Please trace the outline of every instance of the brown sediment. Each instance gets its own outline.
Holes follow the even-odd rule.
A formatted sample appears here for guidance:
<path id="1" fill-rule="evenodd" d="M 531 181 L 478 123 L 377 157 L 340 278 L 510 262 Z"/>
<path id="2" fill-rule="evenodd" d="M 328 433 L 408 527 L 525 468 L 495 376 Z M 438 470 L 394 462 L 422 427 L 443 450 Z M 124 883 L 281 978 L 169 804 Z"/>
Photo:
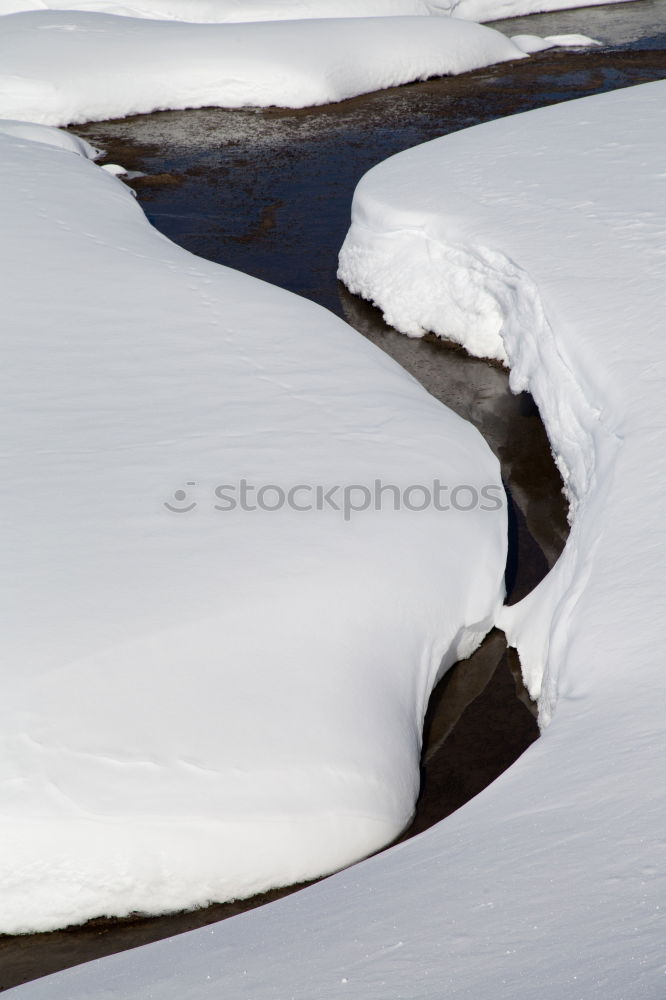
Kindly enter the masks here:
<path id="1" fill-rule="evenodd" d="M 276 217 L 278 209 L 284 205 L 284 201 L 281 199 L 262 207 L 258 223 L 242 235 L 235 236 L 234 239 L 240 243 L 250 243 L 260 239 L 276 229 Z"/>
<path id="2" fill-rule="evenodd" d="M 156 174 L 145 174 L 131 179 L 131 185 L 140 188 L 154 186 L 171 186 L 183 183 L 184 177 L 178 174 L 164 172 Z"/>

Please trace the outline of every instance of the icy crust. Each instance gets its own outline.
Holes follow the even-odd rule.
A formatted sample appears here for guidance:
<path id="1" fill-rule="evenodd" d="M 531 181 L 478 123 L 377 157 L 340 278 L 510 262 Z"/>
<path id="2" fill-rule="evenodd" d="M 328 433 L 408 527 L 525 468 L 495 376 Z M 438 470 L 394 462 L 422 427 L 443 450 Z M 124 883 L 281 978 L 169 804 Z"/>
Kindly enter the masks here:
<path id="1" fill-rule="evenodd" d="M 499 484 L 499 466 L 477 431 L 434 400 L 398 366 L 326 310 L 256 280 L 189 255 L 151 228 L 124 184 L 86 159 L 87 150 L 55 131 L 0 123 L 4 354 L 2 399 L 6 457 L 3 478 L 3 693 L 0 708 L 0 932 L 47 930 L 103 914 L 156 913 L 238 897 L 329 872 L 380 848 L 409 822 L 418 790 L 421 725 L 430 689 L 449 664 L 472 651 L 493 623 L 503 596 L 506 510 L 394 510 L 394 491 L 416 484 Z M 347 520 L 339 503 L 311 510 L 315 490 L 357 489 Z M 274 507 L 278 490 L 301 486 L 292 508 L 257 510 L 257 489 L 266 486 L 265 506 Z M 379 510 L 364 503 L 358 491 L 380 479 L 390 494 Z M 242 511 L 238 489 L 243 478 L 256 490 Z M 234 487 L 237 506 L 231 511 L 216 490 Z"/>
<path id="2" fill-rule="evenodd" d="M 628 0 L 514 0 L 273 0 L 165 0 L 63 0 L 0 0 L 0 15 L 30 10 L 77 10 L 140 18 L 194 22 L 218 23 L 373 16 L 434 15 L 450 16 L 476 21 L 484 21 L 544 11 L 594 5 L 601 3 L 631 2 Z"/>
<path id="3" fill-rule="evenodd" d="M 359 94 L 443 74 L 455 74 L 494 63 L 525 57 L 524 53 L 502 34 L 485 26 L 443 18 L 431 21 L 421 17 L 366 18 L 224 25 L 205 25 L 118 18 L 101 14 L 34 12 L 0 18 L 0 115 L 54 126 L 165 109 L 181 109 L 215 105 L 228 107 L 267 106 L 303 107 L 342 100 Z"/>

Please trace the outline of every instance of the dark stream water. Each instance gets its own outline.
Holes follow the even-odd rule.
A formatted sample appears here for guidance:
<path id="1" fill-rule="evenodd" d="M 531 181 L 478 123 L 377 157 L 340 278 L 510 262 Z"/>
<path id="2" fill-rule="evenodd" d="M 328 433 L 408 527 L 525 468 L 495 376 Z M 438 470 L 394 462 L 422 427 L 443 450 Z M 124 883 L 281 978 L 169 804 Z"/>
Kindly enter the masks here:
<path id="1" fill-rule="evenodd" d="M 666 77 L 666 0 L 643 0 L 633 3 L 540 15 L 493 23 L 507 34 L 585 33 L 603 41 L 603 48 L 580 51 L 552 50 L 519 62 L 367 95 L 336 105 L 299 111 L 265 110 L 167 112 L 77 127 L 76 132 L 108 152 L 106 160 L 146 174 L 132 182 L 147 216 L 165 235 L 198 255 L 242 270 L 313 299 L 335 312 L 397 360 L 434 395 L 478 427 L 501 462 L 510 505 L 510 551 L 506 580 L 509 601 L 514 602 L 530 591 L 556 561 L 567 537 L 566 507 L 544 429 L 531 396 L 510 394 L 506 371 L 431 337 L 412 341 L 386 326 L 377 310 L 349 294 L 335 278 L 337 254 L 348 227 L 351 198 L 357 181 L 372 165 L 407 147 L 480 122 L 568 99 Z M 494 780 L 539 736 L 533 708 L 521 683 L 519 664 L 500 633 L 493 631 L 474 657 L 450 670 L 433 694 L 425 724 L 421 792 L 413 824 L 402 838 L 414 835 L 454 811 Z M 92 921 L 83 927 L 46 934 L 0 938 L 0 991 L 62 968 L 215 921 L 272 900 L 296 888 L 292 887 L 248 900 L 165 917 Z"/>

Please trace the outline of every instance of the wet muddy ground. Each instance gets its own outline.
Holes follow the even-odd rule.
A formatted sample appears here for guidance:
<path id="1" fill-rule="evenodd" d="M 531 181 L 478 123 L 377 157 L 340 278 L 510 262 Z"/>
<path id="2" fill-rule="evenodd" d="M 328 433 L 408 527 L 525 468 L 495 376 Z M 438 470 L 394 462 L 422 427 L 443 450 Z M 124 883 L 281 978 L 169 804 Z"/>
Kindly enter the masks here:
<path id="1" fill-rule="evenodd" d="M 336 256 L 346 232 L 353 188 L 367 168 L 401 149 L 486 120 L 614 88 L 666 78 L 666 12 L 662 0 L 642 0 L 638 3 L 495 22 L 506 34 L 584 32 L 608 43 L 603 49 L 547 52 L 520 62 L 372 94 L 336 105 L 294 112 L 275 109 L 228 112 L 218 109 L 149 115 L 79 127 L 75 131 L 108 152 L 106 159 L 147 175 L 132 182 L 147 216 L 164 234 L 196 254 L 245 271 L 314 299 L 337 313 L 407 368 L 431 393 L 477 425 L 501 461 L 510 504 L 510 551 L 506 587 L 511 603 L 528 593 L 555 562 L 567 536 L 566 506 L 540 417 L 529 395 L 512 396 L 506 372 L 497 365 L 466 357 L 463 351 L 431 337 L 413 341 L 386 327 L 376 309 L 350 295 L 335 279 Z M 425 723 L 421 793 L 413 823 L 401 839 L 417 834 L 461 806 L 503 772 L 538 735 L 534 712 L 521 682 L 519 664 L 500 633 L 493 631 L 474 656 L 451 670 L 433 693 Z M 216 921 L 273 900 L 299 887 L 290 887 L 247 900 L 160 918 L 103 919 L 49 934 L 0 938 L 0 991 L 62 968 Z"/>

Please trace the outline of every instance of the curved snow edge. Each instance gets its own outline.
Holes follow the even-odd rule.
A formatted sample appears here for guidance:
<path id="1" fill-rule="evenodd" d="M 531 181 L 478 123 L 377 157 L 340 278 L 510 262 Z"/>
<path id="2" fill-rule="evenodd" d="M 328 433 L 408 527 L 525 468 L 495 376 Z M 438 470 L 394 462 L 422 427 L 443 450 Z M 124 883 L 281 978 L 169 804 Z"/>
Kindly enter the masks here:
<path id="1" fill-rule="evenodd" d="M 490 523 L 484 514 L 454 524 L 435 513 L 432 529 L 413 518 L 402 527 L 403 552 L 384 544 L 394 529 L 375 518 L 350 536 L 343 518 L 216 521 L 205 512 L 188 522 L 166 516 L 159 498 L 184 478 L 181 467 L 244 469 L 247 460 L 264 482 L 360 481 L 374 469 L 412 482 L 440 471 L 450 443 L 452 476 L 499 482 L 499 465 L 475 429 L 435 401 L 402 369 L 335 316 L 306 300 L 185 252 L 155 230 L 122 183 L 90 163 L 69 134 L 37 126 L 1 124 L 8 312 L 17 362 L 8 400 L 17 430 L 13 478 L 22 492 L 30 475 L 44 476 L 47 454 L 62 497 L 94 490 L 94 501 L 31 509 L 30 540 L 10 560 L 15 631 L 5 630 L 7 674 L 2 707 L 3 810 L 0 873 L 4 933 L 52 930 L 102 916 L 168 912 L 243 897 L 328 874 L 385 847 L 409 825 L 418 793 L 421 725 L 431 687 L 448 665 L 471 653 L 492 626 L 504 596 L 505 506 Z M 42 419 L 42 406 L 65 398 L 70 424 Z M 318 444 L 286 449 L 305 425 Z M 133 482 L 134 496 L 99 485 L 116 478 Z M 294 374 L 290 385 L 263 376 L 272 366 Z M 48 392 L 31 379 L 36 355 Z M 34 607 L 48 608 L 38 632 L 33 626 Z M 261 440 L 260 462 L 245 441 Z M 355 378 L 363 390 L 348 410 Z M 310 402 L 313 370 L 319 387 L 316 401 Z M 195 581 L 185 594 L 179 584 L 184 574 Z M 279 445 L 266 447 L 266 426 Z M 193 437 L 207 442 L 190 455 Z M 260 411 L 257 431 L 247 416 Z M 81 563 L 91 572 L 79 585 Z"/>
<path id="2" fill-rule="evenodd" d="M 317 19 L 334 17 L 439 16 L 481 21 L 553 10 L 631 1 L 627 0 L 0 0 L 0 15 L 33 10 L 80 10 L 147 19 L 184 21 L 192 23 L 235 23 L 278 20 Z"/>
<path id="3" fill-rule="evenodd" d="M 472 22 L 414 16 L 378 18 L 348 18 L 227 24 L 210 24 L 134 19 L 99 13 L 34 11 L 0 17 L 0 115 L 57 126 L 158 111 L 216 106 L 230 108 L 274 106 L 300 108 L 338 102 L 367 93 L 430 78 L 458 74 L 528 56 L 500 31 Z"/>
<path id="4" fill-rule="evenodd" d="M 94 147 L 84 139 L 61 129 L 31 122 L 0 118 L 0 135 L 5 135 L 31 142 L 41 143 L 82 157 L 94 161 L 103 156 L 105 151 Z"/>
<path id="5" fill-rule="evenodd" d="M 505 631 L 509 644 L 518 650 L 525 682 L 532 697 L 538 701 L 540 727 L 546 727 L 552 716 L 558 689 L 555 650 L 566 637 L 569 619 L 590 574 L 592 560 L 589 550 L 584 560 L 579 557 L 580 523 L 599 478 L 608 483 L 620 440 L 603 422 L 601 411 L 585 395 L 561 346 L 555 338 L 537 287 L 527 271 L 498 250 L 470 242 L 463 246 L 450 241 L 427 225 L 386 230 L 372 224 L 375 211 L 379 219 L 390 217 L 387 208 L 355 196 L 352 223 L 340 253 L 338 276 L 351 292 L 361 296 L 381 309 L 386 322 L 409 336 L 418 337 L 430 331 L 464 346 L 471 355 L 502 361 L 511 368 L 510 383 L 513 392 L 530 391 L 543 419 L 570 507 L 571 532 L 562 556 L 540 585 L 517 605 L 501 607 L 495 624 Z"/>

